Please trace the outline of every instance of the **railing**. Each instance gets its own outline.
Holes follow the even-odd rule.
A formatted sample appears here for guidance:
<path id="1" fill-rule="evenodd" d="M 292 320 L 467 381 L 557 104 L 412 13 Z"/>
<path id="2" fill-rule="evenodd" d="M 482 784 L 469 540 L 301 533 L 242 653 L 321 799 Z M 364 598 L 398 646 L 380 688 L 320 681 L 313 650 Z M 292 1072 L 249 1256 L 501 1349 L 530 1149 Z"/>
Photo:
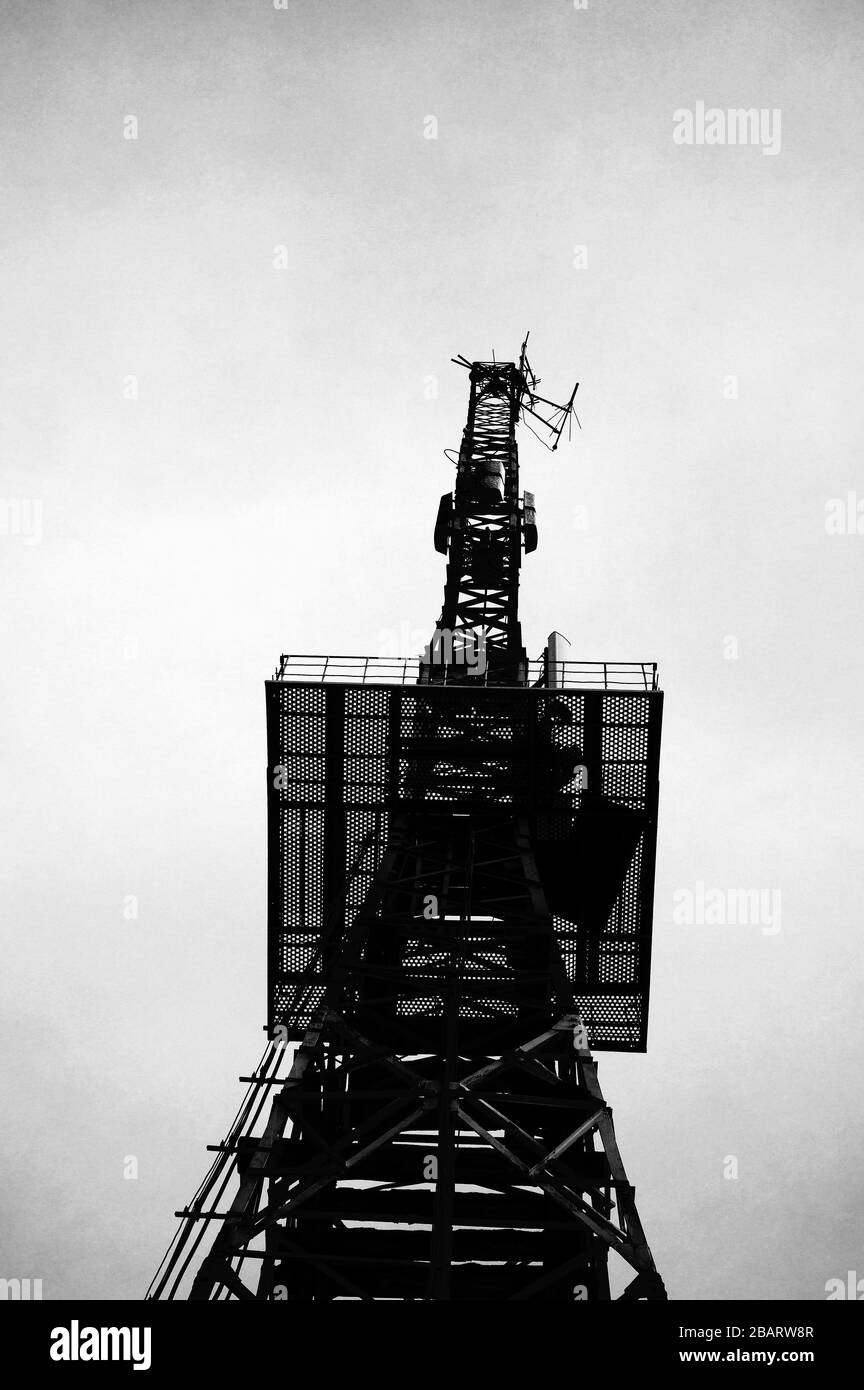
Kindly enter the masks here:
<path id="1" fill-rule="evenodd" d="M 392 684 L 413 685 L 418 683 L 421 661 L 420 657 L 373 657 L 334 655 L 283 654 L 273 678 L 279 681 L 302 683 L 335 682 L 353 684 Z M 654 691 L 658 689 L 657 663 L 623 662 L 567 662 L 554 662 L 555 688 Z M 434 684 L 472 685 L 499 684 L 492 669 L 483 670 L 466 665 L 453 664 L 432 666 Z M 547 666 L 541 658 L 527 662 L 528 686 L 547 686 Z"/>

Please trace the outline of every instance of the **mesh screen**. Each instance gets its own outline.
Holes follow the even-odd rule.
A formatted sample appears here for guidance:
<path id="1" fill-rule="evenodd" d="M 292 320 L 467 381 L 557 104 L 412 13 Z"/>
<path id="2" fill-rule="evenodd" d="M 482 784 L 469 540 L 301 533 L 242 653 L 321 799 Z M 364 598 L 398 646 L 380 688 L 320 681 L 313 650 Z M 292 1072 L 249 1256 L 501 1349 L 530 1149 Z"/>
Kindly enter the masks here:
<path id="1" fill-rule="evenodd" d="M 301 1036 L 320 1000 L 328 949 L 357 917 L 387 846 L 392 816 L 432 807 L 481 814 L 493 806 L 529 818 L 564 963 L 586 1015 L 592 1047 L 632 1050 L 645 1048 L 662 693 L 293 683 L 267 682 L 269 856 L 269 1020 L 271 1028 L 288 1014 L 291 1036 Z M 436 962 L 427 956 L 407 968 L 400 1013 L 433 1017 L 441 999 L 433 993 Z M 589 823 L 600 851 L 587 839 L 581 862 L 572 850 Z M 484 1015 L 482 1000 L 468 1004 Z M 422 993 L 410 992 L 422 980 Z"/>

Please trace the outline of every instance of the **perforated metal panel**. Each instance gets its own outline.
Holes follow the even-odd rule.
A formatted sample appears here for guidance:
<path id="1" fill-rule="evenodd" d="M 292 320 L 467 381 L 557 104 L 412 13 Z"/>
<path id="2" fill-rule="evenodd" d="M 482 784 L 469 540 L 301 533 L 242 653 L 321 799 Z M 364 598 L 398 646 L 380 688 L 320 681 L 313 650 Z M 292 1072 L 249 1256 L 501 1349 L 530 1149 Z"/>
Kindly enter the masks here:
<path id="1" fill-rule="evenodd" d="M 269 849 L 269 1023 L 288 1022 L 290 1036 L 301 1037 L 321 996 L 328 956 L 361 907 L 386 849 L 392 816 L 424 810 L 526 815 L 531 828 L 533 849 L 569 978 L 586 1015 L 592 1047 L 642 1051 L 646 1043 L 662 692 L 333 684 L 267 682 Z M 407 1013 L 434 1013 L 441 1001 L 431 991 L 413 995 L 408 987 L 401 1007 Z M 427 960 L 422 972 L 428 990 L 434 978 L 434 963 Z"/>

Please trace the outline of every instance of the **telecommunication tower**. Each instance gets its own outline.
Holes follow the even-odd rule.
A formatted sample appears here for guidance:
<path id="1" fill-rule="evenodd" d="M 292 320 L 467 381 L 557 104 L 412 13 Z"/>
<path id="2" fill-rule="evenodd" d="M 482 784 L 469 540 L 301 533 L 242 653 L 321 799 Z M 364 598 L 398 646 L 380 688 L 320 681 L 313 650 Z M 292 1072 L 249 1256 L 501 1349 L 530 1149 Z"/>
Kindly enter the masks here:
<path id="1" fill-rule="evenodd" d="M 517 615 L 520 562 L 538 545 L 534 495 L 520 491 L 516 428 L 530 414 L 555 448 L 574 410 L 542 398 L 525 341 L 518 362 L 454 360 L 469 371 L 470 397 L 453 490 L 441 499 L 433 540 L 447 561 L 443 611 L 426 651 L 417 659 L 284 656 L 266 688 L 268 755 L 268 1044 L 229 1132 L 181 1222 L 147 1297 L 277 1301 L 353 1299 L 594 1301 L 611 1299 L 610 1254 L 625 1273 L 617 1298 L 665 1299 L 621 1158 L 591 1049 L 644 1051 L 646 1047 L 662 700 L 653 663 L 572 663 L 554 633 L 539 660 L 528 660 Z"/>

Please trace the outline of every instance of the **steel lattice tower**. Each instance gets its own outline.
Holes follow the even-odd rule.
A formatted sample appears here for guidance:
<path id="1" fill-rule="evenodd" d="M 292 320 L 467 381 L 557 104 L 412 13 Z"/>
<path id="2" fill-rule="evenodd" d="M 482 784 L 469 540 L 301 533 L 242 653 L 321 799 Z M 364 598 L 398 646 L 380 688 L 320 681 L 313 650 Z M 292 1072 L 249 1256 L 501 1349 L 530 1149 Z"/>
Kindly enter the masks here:
<path id="1" fill-rule="evenodd" d="M 540 398 L 524 345 L 518 363 L 470 362 L 470 397 L 454 492 L 441 498 L 435 547 L 448 556 L 444 603 L 436 633 L 420 660 L 284 657 L 267 689 L 269 868 L 269 1040 L 238 1114 L 178 1231 L 148 1296 L 206 1299 L 609 1300 L 609 1252 L 631 1266 L 623 1298 L 665 1298 L 621 1159 L 589 1046 L 645 1050 L 662 698 L 653 665 L 565 664 L 552 640 L 539 662 L 527 659 L 517 614 L 521 555 L 537 547 L 534 498 L 520 494 L 516 426 L 527 412 L 543 421 L 556 445 L 571 411 Z"/>

